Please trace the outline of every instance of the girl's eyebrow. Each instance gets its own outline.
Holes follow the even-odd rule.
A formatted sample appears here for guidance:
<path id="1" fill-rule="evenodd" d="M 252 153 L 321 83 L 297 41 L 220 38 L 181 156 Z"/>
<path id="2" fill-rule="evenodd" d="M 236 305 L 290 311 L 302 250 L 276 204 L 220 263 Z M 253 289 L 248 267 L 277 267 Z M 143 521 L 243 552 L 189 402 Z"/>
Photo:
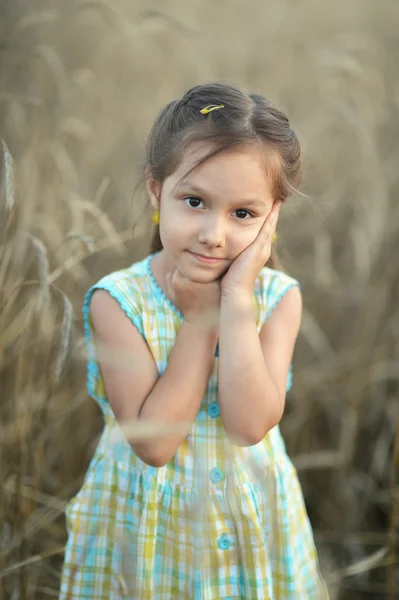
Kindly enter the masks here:
<path id="1" fill-rule="evenodd" d="M 210 193 L 196 184 L 191 182 L 188 180 L 183 180 L 175 187 L 175 191 L 177 191 L 181 188 L 188 188 L 194 193 L 200 196 L 205 197 L 210 196 Z M 233 203 L 238 205 L 241 204 L 257 206 L 261 207 L 265 207 L 266 203 L 261 199 L 251 198 L 246 199 L 240 199 Z"/>
<path id="2" fill-rule="evenodd" d="M 207 196 L 208 194 L 207 190 L 201 187 L 187 179 L 185 179 L 181 181 L 175 186 L 174 190 L 177 191 L 181 188 L 190 188 L 191 191 L 200 195 Z"/>

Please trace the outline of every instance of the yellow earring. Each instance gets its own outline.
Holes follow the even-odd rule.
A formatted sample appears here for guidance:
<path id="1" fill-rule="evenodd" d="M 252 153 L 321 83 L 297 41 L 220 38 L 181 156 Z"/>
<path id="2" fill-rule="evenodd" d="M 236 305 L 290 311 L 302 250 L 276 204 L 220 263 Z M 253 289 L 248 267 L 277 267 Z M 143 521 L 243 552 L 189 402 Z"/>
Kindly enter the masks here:
<path id="1" fill-rule="evenodd" d="M 155 223 L 153 224 L 159 225 L 160 221 L 160 212 L 159 210 L 155 210 L 152 216 L 152 221 Z"/>
<path id="2" fill-rule="evenodd" d="M 276 233 L 274 233 L 272 241 L 273 245 L 275 243 L 278 237 L 278 234 Z"/>

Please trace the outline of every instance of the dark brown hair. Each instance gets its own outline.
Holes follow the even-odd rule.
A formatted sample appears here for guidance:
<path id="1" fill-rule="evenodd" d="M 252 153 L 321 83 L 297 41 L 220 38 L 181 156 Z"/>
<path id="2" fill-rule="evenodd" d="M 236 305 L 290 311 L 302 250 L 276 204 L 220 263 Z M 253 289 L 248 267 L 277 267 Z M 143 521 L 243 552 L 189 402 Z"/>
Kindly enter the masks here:
<path id="1" fill-rule="evenodd" d="M 221 83 L 194 86 L 180 99 L 169 102 L 157 117 L 148 138 L 145 165 L 153 179 L 161 183 L 177 169 L 185 152 L 192 143 L 211 142 L 212 150 L 196 164 L 195 168 L 213 156 L 233 146 L 251 143 L 261 143 L 267 152 L 267 167 L 268 175 L 272 183 L 275 200 L 280 199 L 283 203 L 288 196 L 294 192 L 300 181 L 301 163 L 301 148 L 297 136 L 291 128 L 288 118 L 267 99 L 263 95 L 249 94 L 232 84 Z M 151 244 L 151 253 L 162 249 L 158 225 Z M 273 268 L 278 268 L 278 258 L 274 245 L 267 265 Z M 208 106 L 223 104 L 223 108 L 204 115 L 200 110 Z"/>

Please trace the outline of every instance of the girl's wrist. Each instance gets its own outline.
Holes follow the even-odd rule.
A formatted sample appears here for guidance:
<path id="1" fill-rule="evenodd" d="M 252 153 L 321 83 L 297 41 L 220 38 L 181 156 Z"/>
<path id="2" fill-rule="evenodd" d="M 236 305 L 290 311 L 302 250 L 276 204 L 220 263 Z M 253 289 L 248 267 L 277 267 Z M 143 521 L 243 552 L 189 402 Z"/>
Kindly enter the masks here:
<path id="1" fill-rule="evenodd" d="M 245 289 L 237 289 L 231 290 L 222 290 L 221 297 L 221 306 L 226 305 L 236 305 L 240 306 L 252 305 L 253 299 L 253 292 Z"/>
<path id="2" fill-rule="evenodd" d="M 185 326 L 192 331 L 194 335 L 199 336 L 205 336 L 211 339 L 215 338 L 216 343 L 218 338 L 219 332 L 219 319 L 217 323 L 203 315 L 186 315 L 183 322 L 187 325 Z"/>
<path id="3" fill-rule="evenodd" d="M 235 317 L 241 318 L 248 317 L 252 319 L 254 312 L 254 306 L 253 295 L 248 292 L 238 291 L 235 293 L 231 293 L 224 295 L 222 293 L 221 302 L 221 313 L 222 317 L 229 313 Z"/>

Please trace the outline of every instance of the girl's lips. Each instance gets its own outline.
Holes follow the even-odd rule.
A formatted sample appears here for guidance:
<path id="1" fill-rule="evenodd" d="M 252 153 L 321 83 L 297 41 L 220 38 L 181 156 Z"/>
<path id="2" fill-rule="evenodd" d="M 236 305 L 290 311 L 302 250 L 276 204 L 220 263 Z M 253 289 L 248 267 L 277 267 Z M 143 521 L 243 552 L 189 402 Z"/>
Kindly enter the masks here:
<path id="1" fill-rule="evenodd" d="M 225 259 L 213 257 L 209 257 L 189 251 L 190 254 L 196 259 L 200 262 L 207 264 L 216 264 L 221 262 Z"/>

